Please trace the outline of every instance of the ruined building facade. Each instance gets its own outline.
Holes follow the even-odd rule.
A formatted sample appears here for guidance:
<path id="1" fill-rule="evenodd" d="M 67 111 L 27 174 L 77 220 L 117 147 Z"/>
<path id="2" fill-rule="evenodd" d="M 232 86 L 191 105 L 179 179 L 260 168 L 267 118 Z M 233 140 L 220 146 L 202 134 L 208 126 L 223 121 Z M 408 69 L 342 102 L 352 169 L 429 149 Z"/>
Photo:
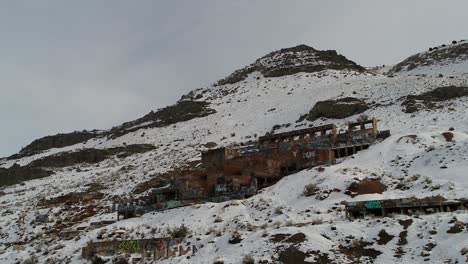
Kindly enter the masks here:
<path id="1" fill-rule="evenodd" d="M 212 191 L 209 195 L 213 195 L 227 186 L 232 186 L 237 189 L 243 186 L 253 185 L 258 188 L 269 186 L 288 174 L 316 166 L 334 164 L 337 159 L 351 155 L 361 150 L 366 149 L 372 144 L 389 136 L 389 131 L 380 132 L 377 128 L 377 119 L 373 119 L 350 123 L 346 132 L 339 133 L 337 127 L 332 124 L 270 135 L 261 136 L 256 144 L 232 148 L 226 147 L 211 150 L 202 153 L 202 164 L 206 171 L 206 175 L 203 179 L 205 187 Z"/>
<path id="2" fill-rule="evenodd" d="M 167 209 L 194 203 L 207 202 L 216 202 L 234 199 L 240 199 L 254 195 L 260 189 L 272 185 L 285 176 L 300 170 L 317 166 L 334 164 L 339 159 L 353 154 L 360 150 L 367 149 L 370 145 L 383 139 L 390 135 L 389 131 L 378 131 L 377 126 L 377 120 L 375 118 L 348 124 L 348 130 L 340 133 L 336 126 L 332 124 L 276 134 L 268 134 L 259 138 L 257 142 L 253 144 L 233 147 L 223 147 L 202 152 L 202 165 L 197 169 L 181 171 L 177 177 L 167 182 L 162 188 L 153 189 L 145 199 L 124 204 L 119 204 L 118 214 L 126 218 L 136 216 L 140 207 L 140 212 Z"/>

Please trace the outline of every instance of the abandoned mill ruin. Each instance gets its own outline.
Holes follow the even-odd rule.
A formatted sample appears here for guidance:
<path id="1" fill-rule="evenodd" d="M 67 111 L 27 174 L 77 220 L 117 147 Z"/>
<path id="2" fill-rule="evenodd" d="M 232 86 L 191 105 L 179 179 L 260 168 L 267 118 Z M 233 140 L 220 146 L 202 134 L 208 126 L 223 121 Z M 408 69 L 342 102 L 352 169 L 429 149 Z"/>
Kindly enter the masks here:
<path id="1" fill-rule="evenodd" d="M 326 264 L 357 263 L 466 263 L 468 259 L 468 60 L 466 39 L 425 48 L 394 66 L 364 67 L 333 50 L 320 50 L 303 44 L 273 51 L 211 85 L 193 90 L 171 105 L 150 111 L 141 117 L 107 129 L 78 131 L 47 136 L 33 141 L 14 154 L 0 159 L 0 263 L 186 263 L 246 263 Z"/>
<path id="2" fill-rule="evenodd" d="M 117 220 L 122 216 L 126 218 L 133 217 L 149 211 L 161 210 L 204 202 L 221 202 L 234 199 L 244 199 L 256 194 L 259 190 L 272 185 L 284 177 L 304 169 L 335 164 L 339 160 L 368 148 L 372 144 L 379 142 L 390 136 L 390 131 L 377 131 L 377 118 L 368 119 L 362 118 L 359 122 L 348 123 L 348 130 L 338 133 L 336 125 L 332 124 L 274 134 L 268 133 L 260 138 L 254 143 L 238 145 L 213 149 L 203 152 L 201 159 L 201 168 L 191 171 L 185 171 L 183 175 L 176 175 L 175 179 L 160 182 L 160 187 L 154 189 L 149 195 L 137 200 L 125 201 L 121 200 L 117 203 Z"/>

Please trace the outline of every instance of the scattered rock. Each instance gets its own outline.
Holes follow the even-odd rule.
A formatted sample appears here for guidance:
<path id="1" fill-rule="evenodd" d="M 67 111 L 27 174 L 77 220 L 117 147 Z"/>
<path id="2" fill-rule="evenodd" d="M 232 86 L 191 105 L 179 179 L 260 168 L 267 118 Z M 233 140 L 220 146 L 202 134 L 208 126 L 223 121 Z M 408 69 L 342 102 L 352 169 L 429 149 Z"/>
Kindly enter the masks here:
<path id="1" fill-rule="evenodd" d="M 465 228 L 465 224 L 463 222 L 459 221 L 455 221 L 451 227 L 447 230 L 447 233 L 454 234 L 462 232 Z"/>

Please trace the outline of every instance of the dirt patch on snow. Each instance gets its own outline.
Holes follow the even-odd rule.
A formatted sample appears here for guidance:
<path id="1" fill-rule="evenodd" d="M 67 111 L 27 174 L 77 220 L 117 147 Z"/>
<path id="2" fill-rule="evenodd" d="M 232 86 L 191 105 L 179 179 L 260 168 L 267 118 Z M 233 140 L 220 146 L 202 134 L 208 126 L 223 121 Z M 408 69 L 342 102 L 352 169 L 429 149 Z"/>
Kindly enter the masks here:
<path id="1" fill-rule="evenodd" d="M 378 237 L 380 237 L 376 240 L 379 245 L 385 245 L 392 240 L 395 236 L 391 235 L 386 232 L 387 231 L 383 229 L 379 232 Z"/>
<path id="2" fill-rule="evenodd" d="M 373 260 L 378 256 L 382 254 L 382 252 L 371 248 L 367 248 L 373 243 L 361 240 L 354 240 L 348 246 L 340 245 L 339 246 L 339 250 L 342 254 L 346 255 L 349 260 L 353 263 L 363 263 L 363 258 L 367 258 L 368 259 Z"/>
<path id="3" fill-rule="evenodd" d="M 312 262 L 308 262 L 304 260 L 311 255 L 310 253 L 306 253 L 301 251 L 296 247 L 295 246 L 291 246 L 279 252 L 278 260 L 280 263 L 287 264 L 313 264 Z"/>
<path id="4" fill-rule="evenodd" d="M 446 139 L 447 142 L 451 142 L 454 136 L 453 133 L 449 132 L 444 132 L 443 134 L 442 132 L 442 136 Z"/>
<path id="5" fill-rule="evenodd" d="M 363 179 L 365 180 L 360 180 L 352 182 L 348 188 L 344 193 L 352 197 L 353 197 L 364 194 L 372 194 L 377 193 L 381 194 L 382 193 L 386 190 L 386 186 L 376 179 Z"/>
<path id="6" fill-rule="evenodd" d="M 407 219 L 405 220 L 400 220 L 398 221 L 400 225 L 402 225 L 405 230 L 413 223 L 413 220 L 411 219 Z"/>

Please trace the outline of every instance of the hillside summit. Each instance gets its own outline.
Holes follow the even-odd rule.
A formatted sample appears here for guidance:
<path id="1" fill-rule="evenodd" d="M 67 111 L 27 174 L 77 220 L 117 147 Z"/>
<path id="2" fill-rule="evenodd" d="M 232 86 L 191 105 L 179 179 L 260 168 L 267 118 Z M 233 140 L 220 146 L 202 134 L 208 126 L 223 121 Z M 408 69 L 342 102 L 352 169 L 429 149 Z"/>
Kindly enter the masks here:
<path id="1" fill-rule="evenodd" d="M 260 58 L 253 63 L 243 68 L 236 71 L 224 79 L 217 82 L 217 85 L 233 84 L 245 80 L 250 73 L 255 72 L 259 72 L 265 77 L 277 77 L 295 74 L 301 72 L 306 72 L 310 73 L 322 71 L 329 69 L 338 70 L 343 70 L 366 71 L 363 67 L 358 65 L 354 62 L 349 60 L 344 56 L 339 54 L 334 50 L 330 50 L 320 51 L 306 45 L 300 45 L 291 48 L 287 48 L 272 52 Z"/>
<path id="2" fill-rule="evenodd" d="M 396 65 L 387 73 L 364 68 L 333 51 L 320 51 L 304 45 L 272 52 L 214 84 L 188 93 L 173 105 L 153 111 L 138 119 L 104 130 L 85 131 L 48 136 L 34 141 L 18 153 L 0 160 L 0 263 L 124 263 L 128 260 L 140 263 L 153 263 L 151 259 L 142 259 L 141 253 L 162 256 L 159 263 L 465 263 L 468 259 L 468 213 L 459 203 L 468 197 L 466 174 L 468 167 L 468 58 L 465 40 L 453 44 L 419 53 Z M 375 117 L 378 127 L 392 132 L 359 152 L 348 152 L 326 165 L 293 171 L 249 198 L 219 202 L 211 201 L 160 211 L 150 211 L 136 217 L 117 221 L 116 203 L 142 201 L 171 187 L 163 184 L 203 169 L 202 152 L 224 147 L 245 150 L 258 139 L 272 138 L 294 130 L 308 131 L 331 124 L 338 137 L 352 123 Z M 407 201 L 443 201 L 444 205 L 458 202 L 457 206 L 422 210 L 415 207 L 403 210 L 390 209 L 379 217 L 375 207 L 381 203 L 403 203 Z M 348 206 L 365 204 L 372 213 L 353 219 L 346 215 L 348 211 L 359 216 L 363 211 Z M 90 260 L 83 257 L 94 255 L 98 248 L 102 254 Z"/>

